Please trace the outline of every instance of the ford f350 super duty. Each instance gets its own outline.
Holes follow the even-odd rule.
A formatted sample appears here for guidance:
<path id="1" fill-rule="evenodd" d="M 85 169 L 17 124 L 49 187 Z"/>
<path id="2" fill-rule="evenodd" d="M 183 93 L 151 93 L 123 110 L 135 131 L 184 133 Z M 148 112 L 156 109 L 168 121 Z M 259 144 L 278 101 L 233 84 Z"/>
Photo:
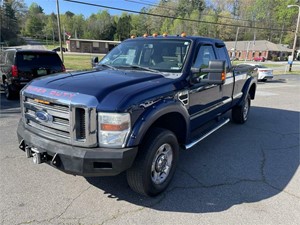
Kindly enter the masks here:
<path id="1" fill-rule="evenodd" d="M 254 98 L 257 85 L 257 72 L 249 65 L 232 66 L 224 42 L 210 38 L 182 36 L 159 36 L 157 37 L 143 37 L 125 40 L 110 52 L 90 71 L 62 73 L 35 79 L 22 90 L 20 98 L 22 115 L 17 130 L 20 148 L 36 163 L 46 163 L 69 174 L 87 176 L 114 176 L 126 170 L 128 183 L 133 190 L 143 195 L 154 196 L 165 190 L 173 177 L 178 160 L 179 150 L 190 148 L 231 120 L 241 124 L 247 121 L 250 107 L 250 101 Z M 226 113 L 231 110 L 232 114 Z"/>

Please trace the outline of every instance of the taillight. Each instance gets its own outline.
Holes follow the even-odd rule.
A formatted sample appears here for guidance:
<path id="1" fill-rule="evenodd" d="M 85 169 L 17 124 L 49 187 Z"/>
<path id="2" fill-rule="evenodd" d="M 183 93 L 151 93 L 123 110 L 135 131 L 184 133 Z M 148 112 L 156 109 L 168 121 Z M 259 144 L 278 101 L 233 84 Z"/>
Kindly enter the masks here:
<path id="1" fill-rule="evenodd" d="M 11 67 L 12 73 L 13 78 L 14 77 L 18 77 L 18 70 L 16 65 L 12 65 Z"/>
<path id="2" fill-rule="evenodd" d="M 62 71 L 65 72 L 66 70 L 64 64 L 62 64 Z"/>

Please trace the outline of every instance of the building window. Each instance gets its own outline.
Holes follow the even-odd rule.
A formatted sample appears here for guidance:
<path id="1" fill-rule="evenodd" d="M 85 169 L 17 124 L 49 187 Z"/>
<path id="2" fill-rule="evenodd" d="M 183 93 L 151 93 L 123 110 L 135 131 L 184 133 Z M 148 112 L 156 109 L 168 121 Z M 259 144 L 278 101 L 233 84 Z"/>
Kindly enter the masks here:
<path id="1" fill-rule="evenodd" d="M 76 48 L 79 49 L 80 47 L 80 41 L 76 41 Z"/>
<path id="2" fill-rule="evenodd" d="M 99 42 L 93 42 L 93 48 L 99 48 Z"/>

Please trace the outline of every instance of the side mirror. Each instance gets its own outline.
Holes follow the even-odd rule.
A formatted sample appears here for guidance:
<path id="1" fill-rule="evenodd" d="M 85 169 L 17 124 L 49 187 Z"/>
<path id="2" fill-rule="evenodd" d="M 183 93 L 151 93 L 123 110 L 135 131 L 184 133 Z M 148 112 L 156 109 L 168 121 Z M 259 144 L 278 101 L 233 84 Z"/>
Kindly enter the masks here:
<path id="1" fill-rule="evenodd" d="M 221 84 L 220 85 L 225 83 L 226 75 L 226 68 L 225 61 L 223 60 L 210 60 L 209 63 L 208 68 L 204 68 L 200 70 L 200 72 L 205 73 L 209 74 L 208 75 L 206 79 L 201 79 L 201 83 L 217 84 Z"/>
<path id="2" fill-rule="evenodd" d="M 93 69 L 97 64 L 98 64 L 99 60 L 97 56 L 95 58 L 94 56 L 91 60 L 91 64 Z"/>

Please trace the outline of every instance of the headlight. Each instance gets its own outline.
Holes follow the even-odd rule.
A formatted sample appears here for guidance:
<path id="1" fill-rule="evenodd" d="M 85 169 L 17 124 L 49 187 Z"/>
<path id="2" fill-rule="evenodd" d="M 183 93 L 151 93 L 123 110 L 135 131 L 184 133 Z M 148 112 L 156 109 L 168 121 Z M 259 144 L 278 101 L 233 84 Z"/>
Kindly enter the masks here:
<path id="1" fill-rule="evenodd" d="M 99 146 L 102 147 L 111 147 L 120 148 L 125 146 L 126 139 L 130 132 L 131 127 L 130 114 L 128 113 L 98 113 L 98 131 Z"/>

